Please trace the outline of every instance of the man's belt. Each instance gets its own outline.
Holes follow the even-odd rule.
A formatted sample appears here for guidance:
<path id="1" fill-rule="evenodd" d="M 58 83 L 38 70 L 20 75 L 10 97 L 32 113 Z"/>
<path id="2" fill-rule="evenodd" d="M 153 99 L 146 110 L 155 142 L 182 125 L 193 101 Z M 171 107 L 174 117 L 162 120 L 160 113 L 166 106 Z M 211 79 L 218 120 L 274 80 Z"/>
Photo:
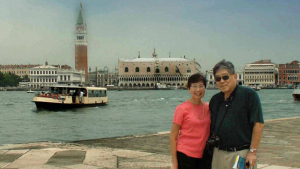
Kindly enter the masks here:
<path id="1" fill-rule="evenodd" d="M 231 148 L 221 147 L 217 148 L 220 150 L 222 150 L 230 152 L 240 151 L 243 150 L 248 149 L 251 147 L 248 145 L 243 145 L 245 146 Z"/>

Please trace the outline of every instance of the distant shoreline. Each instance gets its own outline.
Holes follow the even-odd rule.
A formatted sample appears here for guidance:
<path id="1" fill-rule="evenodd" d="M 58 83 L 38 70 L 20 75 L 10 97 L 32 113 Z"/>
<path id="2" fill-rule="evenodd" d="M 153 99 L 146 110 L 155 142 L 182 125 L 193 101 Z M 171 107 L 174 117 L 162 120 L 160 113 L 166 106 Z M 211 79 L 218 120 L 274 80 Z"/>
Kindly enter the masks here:
<path id="1" fill-rule="evenodd" d="M 153 88 L 137 87 L 133 88 L 124 88 L 118 87 L 120 88 L 114 87 L 107 87 L 107 90 L 115 90 L 119 91 L 126 90 L 188 90 L 186 89 L 178 89 L 162 88 L 161 89 Z M 30 91 L 28 90 L 35 91 L 47 91 L 47 89 L 36 89 L 20 88 L 8 88 L 2 87 L 1 86 L 0 91 Z M 292 88 L 263 88 L 260 90 L 271 89 L 294 89 Z M 207 88 L 207 90 L 219 90 L 216 88 Z"/>

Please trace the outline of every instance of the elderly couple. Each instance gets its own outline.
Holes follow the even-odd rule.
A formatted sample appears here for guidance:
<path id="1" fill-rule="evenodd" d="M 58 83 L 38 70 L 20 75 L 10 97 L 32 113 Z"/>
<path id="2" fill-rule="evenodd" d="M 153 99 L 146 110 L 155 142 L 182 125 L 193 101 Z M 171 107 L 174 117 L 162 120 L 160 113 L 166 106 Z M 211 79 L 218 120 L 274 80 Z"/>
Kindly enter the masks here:
<path id="1" fill-rule="evenodd" d="M 203 155 L 206 144 L 208 139 L 213 132 L 219 139 L 219 144 L 213 148 L 213 156 L 211 164 L 211 169 L 232 169 L 234 163 L 237 155 L 243 156 L 248 164 L 247 168 L 257 168 L 257 150 L 262 136 L 262 132 L 264 124 L 263 116 L 260 99 L 257 93 L 252 89 L 237 85 L 237 75 L 233 64 L 228 61 L 222 60 L 214 66 L 213 73 L 216 84 L 220 91 L 212 97 L 209 104 L 201 100 L 205 94 L 206 84 L 206 80 L 204 76 L 200 74 L 195 74 L 189 77 L 188 82 L 188 89 L 191 95 L 190 99 L 177 106 L 175 110 L 172 127 L 171 126 L 170 142 L 172 158 L 172 169 L 202 169 L 206 168 Z"/>

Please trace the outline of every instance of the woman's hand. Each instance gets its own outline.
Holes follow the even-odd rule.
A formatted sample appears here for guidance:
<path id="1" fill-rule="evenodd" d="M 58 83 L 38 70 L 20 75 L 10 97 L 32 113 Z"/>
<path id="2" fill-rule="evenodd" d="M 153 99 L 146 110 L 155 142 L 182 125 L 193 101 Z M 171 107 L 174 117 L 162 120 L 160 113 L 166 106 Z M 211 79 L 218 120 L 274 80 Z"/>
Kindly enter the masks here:
<path id="1" fill-rule="evenodd" d="M 173 162 L 172 167 L 172 169 L 178 169 L 178 163 L 174 164 Z"/>

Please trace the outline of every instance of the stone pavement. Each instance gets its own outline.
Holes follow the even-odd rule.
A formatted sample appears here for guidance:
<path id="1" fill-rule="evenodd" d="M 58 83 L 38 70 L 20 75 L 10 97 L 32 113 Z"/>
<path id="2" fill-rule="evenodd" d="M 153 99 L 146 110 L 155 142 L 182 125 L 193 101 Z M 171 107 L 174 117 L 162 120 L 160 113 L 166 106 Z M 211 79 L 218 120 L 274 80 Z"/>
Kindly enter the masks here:
<path id="1" fill-rule="evenodd" d="M 48 142 L 21 144 L 9 144 L 0 146 L 0 168 L 29 169 L 81 169 L 118 168 L 122 169 L 141 168 L 153 169 L 157 168 L 164 169 L 169 169 L 171 165 L 171 161 L 169 145 L 169 132 L 161 132 L 161 133 L 145 135 L 120 137 L 99 139 L 92 140 L 78 141 L 70 143 L 54 143 Z M 272 120 L 266 121 L 264 132 L 258 154 L 258 168 L 263 169 L 293 169 L 300 168 L 300 129 L 299 131 L 300 117 L 295 118 Z"/>

